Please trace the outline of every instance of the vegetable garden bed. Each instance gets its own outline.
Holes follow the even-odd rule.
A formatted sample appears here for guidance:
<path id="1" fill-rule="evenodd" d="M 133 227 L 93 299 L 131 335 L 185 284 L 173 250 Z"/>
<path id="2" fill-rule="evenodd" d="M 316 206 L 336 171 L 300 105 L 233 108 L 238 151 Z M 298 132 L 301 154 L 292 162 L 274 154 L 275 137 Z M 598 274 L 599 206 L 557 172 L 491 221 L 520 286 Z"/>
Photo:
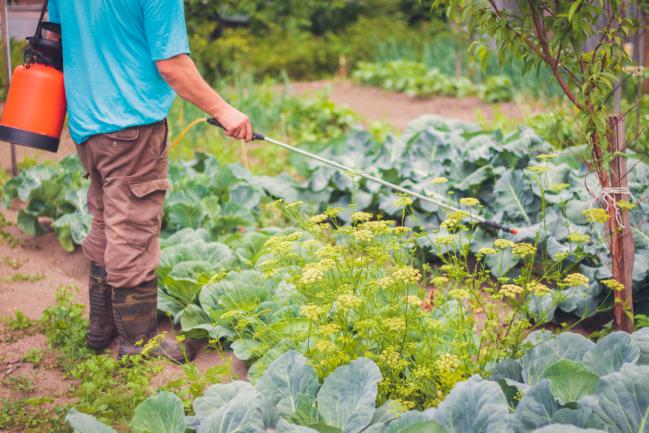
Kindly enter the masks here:
<path id="1" fill-rule="evenodd" d="M 214 386 L 193 403 L 192 417 L 186 418 L 181 401 L 168 392 L 149 399 L 136 410 L 132 431 L 183 431 L 190 427 L 198 431 L 399 432 L 528 432 L 577 431 L 587 428 L 609 431 L 643 431 L 649 406 L 646 359 L 649 348 L 645 329 L 632 334 L 614 333 L 595 343 L 574 333 L 528 332 L 560 317 L 565 328 L 610 307 L 614 283 L 611 278 L 600 210 L 592 208 L 588 186 L 595 180 L 579 161 L 579 147 L 557 152 L 527 128 L 507 134 L 484 131 L 470 123 L 427 117 L 415 120 L 401 137 L 390 136 L 379 144 L 366 132 L 356 131 L 325 145 L 303 144 L 312 150 L 418 192 L 462 204 L 462 212 L 448 213 L 345 174 L 303 160 L 291 159 L 303 181 L 287 176 L 254 176 L 238 165 L 222 165 L 216 158 L 199 152 L 192 161 L 173 162 L 169 170 L 174 189 L 166 198 L 159 284 L 159 309 L 170 316 L 185 334 L 198 339 L 222 341 L 251 366 L 249 376 L 254 385 L 242 382 Z M 56 167 L 35 165 L 4 186 L 5 205 L 16 199 L 26 202 L 17 222 L 26 233 L 39 234 L 41 217 L 50 217 L 62 245 L 69 251 L 81 242 L 89 226 L 81 164 L 72 156 Z M 645 202 L 630 204 L 637 241 L 634 286 L 639 312 L 646 303 L 649 280 L 649 227 Z M 647 194 L 649 167 L 639 161 L 628 179 L 631 191 L 637 198 Z M 490 232 L 466 219 L 473 212 L 519 229 L 519 235 Z M 68 418 L 77 431 L 111 431 L 84 415 L 72 412 Z M 629 396 L 639 410 L 618 419 L 610 411 L 621 411 L 612 393 Z M 421 308 L 428 287 L 435 288 L 430 310 Z M 570 431 L 549 424 L 571 424 Z"/>

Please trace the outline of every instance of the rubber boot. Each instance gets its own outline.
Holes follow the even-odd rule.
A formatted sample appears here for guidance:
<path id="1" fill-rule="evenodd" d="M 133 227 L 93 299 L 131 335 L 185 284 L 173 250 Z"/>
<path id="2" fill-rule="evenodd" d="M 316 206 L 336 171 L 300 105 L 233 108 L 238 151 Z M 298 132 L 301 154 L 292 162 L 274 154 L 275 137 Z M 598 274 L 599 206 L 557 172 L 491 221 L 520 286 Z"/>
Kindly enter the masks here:
<path id="1" fill-rule="evenodd" d="M 132 288 L 115 288 L 113 292 L 113 310 L 115 321 L 120 338 L 118 357 L 140 354 L 148 341 L 158 335 L 157 318 L 157 284 L 155 280 Z M 166 337 L 156 345 L 154 349 L 146 353 L 151 356 L 163 356 L 180 363 L 193 359 L 195 353 L 191 345 L 185 345 L 170 337 Z"/>
<path id="2" fill-rule="evenodd" d="M 90 306 L 88 331 L 86 337 L 88 347 L 98 351 L 106 348 L 117 334 L 112 308 L 112 290 L 106 281 L 106 271 L 104 267 L 91 261 L 90 266 L 89 289 L 89 300 Z"/>

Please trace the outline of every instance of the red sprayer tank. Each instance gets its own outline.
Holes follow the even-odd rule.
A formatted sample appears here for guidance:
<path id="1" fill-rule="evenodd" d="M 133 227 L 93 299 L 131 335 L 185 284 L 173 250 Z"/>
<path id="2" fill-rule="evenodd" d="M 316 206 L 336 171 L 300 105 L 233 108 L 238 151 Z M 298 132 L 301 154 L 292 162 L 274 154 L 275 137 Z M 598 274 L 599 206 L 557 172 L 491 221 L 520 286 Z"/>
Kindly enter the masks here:
<path id="1" fill-rule="evenodd" d="M 60 36 L 60 25 L 43 22 L 43 18 L 47 5 L 46 1 L 35 35 L 28 38 L 29 43 L 24 52 L 24 64 L 15 69 L 0 123 L 0 140 L 57 153 L 66 113 L 66 101 L 62 68 L 62 48 L 60 40 L 45 39 L 42 35 L 42 29 L 47 30 Z"/>

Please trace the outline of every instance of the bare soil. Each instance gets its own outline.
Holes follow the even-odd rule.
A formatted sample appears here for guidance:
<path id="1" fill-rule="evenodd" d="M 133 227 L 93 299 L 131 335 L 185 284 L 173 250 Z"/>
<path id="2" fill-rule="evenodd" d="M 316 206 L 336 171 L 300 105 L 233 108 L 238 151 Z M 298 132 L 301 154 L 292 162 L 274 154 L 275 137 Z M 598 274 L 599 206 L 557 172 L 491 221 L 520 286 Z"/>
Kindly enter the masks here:
<path id="1" fill-rule="evenodd" d="M 56 289 L 64 284 L 78 287 L 77 300 L 87 305 L 87 285 L 89 264 L 80 251 L 68 253 L 63 250 L 52 232 L 33 238 L 25 235 L 14 225 L 4 230 L 14 238 L 14 242 L 0 241 L 0 317 L 14 316 L 18 309 L 31 319 L 38 319 L 45 309 L 54 304 Z M 500 104 L 496 107 L 482 102 L 477 98 L 451 98 L 447 97 L 415 98 L 374 88 L 359 86 L 349 82 L 336 80 L 292 84 L 291 92 L 298 95 L 309 95 L 329 87 L 331 98 L 334 102 L 345 105 L 357 112 L 366 122 L 383 121 L 400 131 L 414 118 L 427 114 L 433 114 L 476 122 L 480 117 L 491 119 L 495 110 L 510 118 L 521 119 L 525 116 L 522 108 L 515 103 Z M 37 367 L 23 360 L 24 355 L 31 349 L 47 350 L 47 343 L 43 335 L 34 335 L 12 342 L 0 341 L 0 384 L 12 377 L 29 377 L 38 391 L 35 396 L 50 396 L 58 403 L 65 403 L 70 399 L 69 388 L 73 383 L 60 371 L 46 363 Z M 66 129 L 58 153 L 54 154 L 17 146 L 18 162 L 28 157 L 40 161 L 48 160 L 57 161 L 76 150 Z M 216 363 L 222 362 L 219 354 L 201 350 L 194 362 L 202 372 Z M 176 378 L 181 373 L 178 367 L 170 364 L 154 382 L 160 384 Z M 10 145 L 0 142 L 0 168 L 7 170 L 11 168 Z M 0 399 L 21 397 L 7 387 L 0 386 Z M 34 281 L 8 282 L 16 272 L 33 277 Z M 15 224 L 17 211 L 0 209 L 5 218 Z M 245 368 L 235 362 L 235 371 L 245 378 Z M 14 259 L 20 265 L 18 269 L 13 269 Z M 110 350 L 116 352 L 115 342 Z"/>
<path id="2" fill-rule="evenodd" d="M 412 97 L 402 93 L 391 92 L 373 87 L 361 86 L 345 80 L 301 82 L 291 84 L 290 91 L 297 95 L 312 95 L 325 89 L 329 89 L 331 98 L 335 103 L 344 105 L 352 109 L 368 122 L 382 121 L 387 123 L 398 130 L 402 130 L 414 119 L 423 115 L 431 114 L 469 121 L 477 121 L 483 118 L 491 121 L 496 110 L 503 116 L 510 119 L 523 119 L 525 115 L 523 107 L 516 102 L 512 102 L 496 104 L 488 104 L 475 97 L 468 97 L 460 98 L 440 96 L 422 98 Z"/>

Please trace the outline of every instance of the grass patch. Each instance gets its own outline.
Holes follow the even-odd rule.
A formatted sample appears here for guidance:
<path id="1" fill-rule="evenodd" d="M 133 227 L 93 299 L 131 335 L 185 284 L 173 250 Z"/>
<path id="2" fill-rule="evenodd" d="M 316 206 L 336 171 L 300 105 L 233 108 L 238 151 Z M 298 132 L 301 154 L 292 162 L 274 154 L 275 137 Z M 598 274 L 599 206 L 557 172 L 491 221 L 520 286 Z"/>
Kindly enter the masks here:
<path id="1" fill-rule="evenodd" d="M 31 282 L 37 282 L 45 279 L 45 274 L 41 272 L 34 274 L 20 272 L 16 272 L 6 277 L 2 277 L 1 280 L 8 283 Z"/>
<path id="2" fill-rule="evenodd" d="M 8 267 L 9 267 L 14 270 L 18 270 L 25 262 L 17 259 L 6 256 L 3 259 L 3 264 Z"/>

